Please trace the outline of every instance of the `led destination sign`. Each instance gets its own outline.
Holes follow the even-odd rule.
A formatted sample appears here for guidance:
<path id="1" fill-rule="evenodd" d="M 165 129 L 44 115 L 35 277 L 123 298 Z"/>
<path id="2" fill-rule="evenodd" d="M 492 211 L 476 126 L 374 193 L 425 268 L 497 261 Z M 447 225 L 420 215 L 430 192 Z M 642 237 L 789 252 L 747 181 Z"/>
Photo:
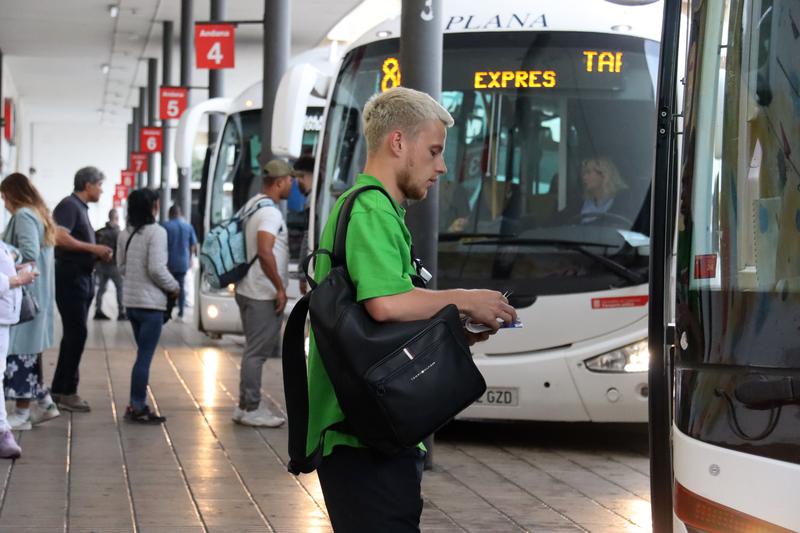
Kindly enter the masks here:
<path id="1" fill-rule="evenodd" d="M 474 73 L 474 88 L 479 89 L 504 88 L 514 87 L 515 88 L 552 88 L 557 86 L 557 75 L 555 71 L 551 70 L 532 70 L 530 71 L 479 71 Z"/>
<path id="2" fill-rule="evenodd" d="M 535 70 L 487 70 L 474 72 L 473 87 L 479 89 L 537 88 L 549 89 L 558 87 L 558 72 L 554 69 L 539 69 Z M 618 74 L 622 73 L 623 57 L 623 52 L 588 50 L 582 50 L 584 72 L 592 74 Z"/>

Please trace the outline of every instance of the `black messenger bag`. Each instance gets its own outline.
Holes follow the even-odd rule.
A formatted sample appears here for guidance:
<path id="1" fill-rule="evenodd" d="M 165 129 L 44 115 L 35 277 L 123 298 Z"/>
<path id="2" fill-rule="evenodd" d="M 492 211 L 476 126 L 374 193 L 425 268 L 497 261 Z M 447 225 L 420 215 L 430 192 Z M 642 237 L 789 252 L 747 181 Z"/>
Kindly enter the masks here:
<path id="1" fill-rule="evenodd" d="M 305 259 L 303 267 L 312 290 L 296 304 L 288 320 L 283 339 L 283 374 L 289 429 L 289 471 L 295 474 L 312 472 L 322 461 L 321 442 L 309 456 L 306 452 L 307 428 L 309 407 L 304 332 L 306 314 L 310 312 L 311 325 L 320 356 L 346 420 L 322 430 L 335 429 L 355 435 L 365 446 L 390 455 L 415 446 L 480 397 L 486 389 L 485 381 L 473 361 L 456 305 L 448 305 L 429 319 L 410 322 L 378 322 L 373 320 L 363 305 L 356 302 L 356 291 L 346 268 L 345 243 L 348 220 L 357 196 L 365 191 L 376 190 L 389 197 L 385 190 L 376 186 L 366 186 L 351 192 L 342 205 L 336 227 L 333 252 L 319 250 Z M 307 274 L 309 261 L 317 252 L 331 255 L 332 269 L 318 285 Z"/>

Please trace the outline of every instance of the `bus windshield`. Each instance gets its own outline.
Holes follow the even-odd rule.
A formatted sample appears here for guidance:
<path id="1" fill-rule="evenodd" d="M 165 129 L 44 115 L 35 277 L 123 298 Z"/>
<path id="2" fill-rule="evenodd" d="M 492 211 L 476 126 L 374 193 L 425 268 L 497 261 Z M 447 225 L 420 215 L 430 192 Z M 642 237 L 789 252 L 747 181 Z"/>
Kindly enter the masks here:
<path id="1" fill-rule="evenodd" d="M 797 333 L 797 310 L 800 305 L 800 186 L 796 154 L 800 151 L 800 123 L 798 116 L 800 64 L 796 50 L 798 32 L 787 13 L 796 3 L 773 0 L 758 2 L 732 0 L 699 5 L 688 61 L 686 113 L 678 231 L 676 324 L 679 340 L 676 350 L 676 425 L 681 431 L 700 440 L 750 453 L 798 463 L 800 459 L 797 426 L 800 408 L 791 392 L 800 380 L 800 340 Z M 789 394 L 779 387 L 785 383 Z"/>
<path id="2" fill-rule="evenodd" d="M 445 35 L 441 101 L 456 120 L 448 132 L 445 156 L 448 172 L 440 178 L 438 287 L 500 287 L 522 295 L 563 294 L 621 287 L 646 283 L 649 223 L 649 192 L 654 156 L 654 99 L 658 44 L 631 36 L 559 32 L 513 32 Z M 367 158 L 360 115 L 367 98 L 400 82 L 397 40 L 386 40 L 352 50 L 344 60 L 331 101 L 321 156 L 316 217 L 318 231 L 338 195 L 351 185 Z M 622 268 L 610 268 L 607 259 Z"/>
<path id="3" fill-rule="evenodd" d="M 250 190 L 254 177 L 259 175 L 259 167 L 258 156 L 261 150 L 260 121 L 260 109 L 238 113 L 233 113 L 226 120 L 217 155 L 211 187 L 210 196 L 211 207 L 210 214 L 210 223 L 213 225 L 231 217 L 247 200 L 255 191 Z"/>

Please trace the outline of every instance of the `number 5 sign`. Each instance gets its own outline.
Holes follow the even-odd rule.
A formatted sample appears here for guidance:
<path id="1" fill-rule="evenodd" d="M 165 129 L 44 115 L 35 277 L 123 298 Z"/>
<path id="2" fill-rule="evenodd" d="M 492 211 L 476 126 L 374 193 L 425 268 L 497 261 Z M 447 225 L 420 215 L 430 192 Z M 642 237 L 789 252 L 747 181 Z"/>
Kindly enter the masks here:
<path id="1" fill-rule="evenodd" d="M 145 127 L 141 129 L 141 136 L 140 140 L 141 146 L 141 151 L 146 153 L 159 152 L 162 150 L 162 131 L 160 128 L 150 127 Z"/>
<path id="2" fill-rule="evenodd" d="M 231 24 L 195 24 L 195 40 L 196 62 L 197 68 L 206 69 L 219 69 L 234 68 L 234 46 L 235 26 Z"/>
<path id="3" fill-rule="evenodd" d="M 187 101 L 188 89 L 181 87 L 160 87 L 160 120 L 178 119 L 186 109 L 187 105 Z"/>

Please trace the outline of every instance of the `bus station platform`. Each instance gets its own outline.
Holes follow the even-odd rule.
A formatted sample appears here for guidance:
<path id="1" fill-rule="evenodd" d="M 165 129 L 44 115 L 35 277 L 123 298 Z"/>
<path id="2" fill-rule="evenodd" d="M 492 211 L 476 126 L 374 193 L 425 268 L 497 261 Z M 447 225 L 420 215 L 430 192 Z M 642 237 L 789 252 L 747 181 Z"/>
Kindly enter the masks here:
<path id="1" fill-rule="evenodd" d="M 296 477 L 287 472 L 287 429 L 258 429 L 235 425 L 230 419 L 238 390 L 240 347 L 235 336 L 214 341 L 197 332 L 192 324 L 172 322 L 165 328 L 151 368 L 150 401 L 168 419 L 164 425 L 141 426 L 123 420 L 135 347 L 129 322 L 90 322 L 89 337 L 81 366 L 80 394 L 92 405 L 91 413 L 69 413 L 16 435 L 24 453 L 19 460 L 0 462 L 0 533 L 68 532 L 81 533 L 325 532 L 331 530 L 315 473 Z M 649 474 L 646 430 L 642 427 L 571 424 L 516 424 L 455 422 L 436 435 L 434 469 L 424 473 L 422 530 L 442 532 L 568 531 L 623 532 L 650 531 Z M 270 359 L 264 368 L 264 394 L 274 411 L 282 411 L 283 397 L 280 360 Z M 52 375 L 57 353 L 52 349 L 44 355 L 47 380 Z"/>

